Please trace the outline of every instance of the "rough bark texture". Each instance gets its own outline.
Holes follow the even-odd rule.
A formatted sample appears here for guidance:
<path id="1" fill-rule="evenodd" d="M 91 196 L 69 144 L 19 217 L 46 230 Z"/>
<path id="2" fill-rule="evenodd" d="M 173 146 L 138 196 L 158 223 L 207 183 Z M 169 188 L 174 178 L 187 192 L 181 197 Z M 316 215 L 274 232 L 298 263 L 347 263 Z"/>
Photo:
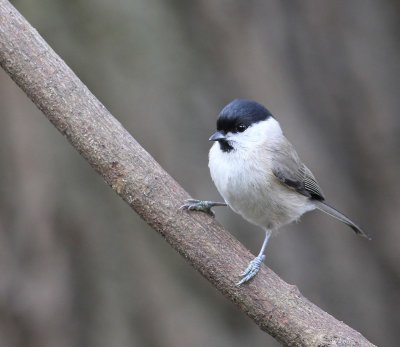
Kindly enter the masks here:
<path id="1" fill-rule="evenodd" d="M 203 214 L 182 212 L 177 209 L 189 196 L 130 135 L 122 126 L 89 91 L 61 59 L 8 1 L 0 0 L 0 63 L 3 68 L 53 124 L 104 179 L 142 218 L 165 238 L 167 242 L 189 262 L 224 295 L 256 322 L 260 327 L 286 346 L 374 346 L 360 334 L 320 309 L 303 297 L 297 288 L 286 283 L 264 265 L 258 276 L 249 284 L 239 288 L 235 286 L 237 276 L 253 256 L 213 219 Z"/>

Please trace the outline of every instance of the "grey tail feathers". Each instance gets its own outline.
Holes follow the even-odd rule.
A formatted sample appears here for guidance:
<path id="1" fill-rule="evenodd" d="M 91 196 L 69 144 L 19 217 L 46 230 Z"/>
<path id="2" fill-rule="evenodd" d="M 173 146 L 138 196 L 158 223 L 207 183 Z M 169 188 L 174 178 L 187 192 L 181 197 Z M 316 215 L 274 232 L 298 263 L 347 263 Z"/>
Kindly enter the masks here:
<path id="1" fill-rule="evenodd" d="M 313 202 L 318 209 L 339 220 L 350 227 L 355 233 L 368 239 L 368 240 L 372 240 L 371 239 L 364 231 L 348 218 L 338 211 L 332 207 L 321 201 L 314 200 Z"/>

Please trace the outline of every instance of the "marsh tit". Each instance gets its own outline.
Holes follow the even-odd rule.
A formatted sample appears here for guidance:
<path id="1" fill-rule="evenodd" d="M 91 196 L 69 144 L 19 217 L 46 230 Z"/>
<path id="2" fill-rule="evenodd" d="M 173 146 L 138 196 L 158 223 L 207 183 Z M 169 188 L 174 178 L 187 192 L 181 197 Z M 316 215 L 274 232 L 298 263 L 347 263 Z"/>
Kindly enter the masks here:
<path id="1" fill-rule="evenodd" d="M 261 227 L 265 232 L 265 238 L 258 256 L 250 262 L 249 266 L 243 272 L 237 285 L 241 285 L 255 276 L 265 258 L 264 252 L 269 239 L 272 233 L 282 226 L 297 220 L 305 213 L 317 209 L 322 211 L 346 224 L 358 234 L 368 238 L 366 234 L 354 223 L 344 215 L 325 203 L 325 198 L 316 180 L 311 172 L 301 161 L 292 144 L 286 139 L 276 118 L 262 105 L 254 101 L 236 99 L 225 106 L 219 115 L 217 122 L 217 131 L 210 137 L 209 141 L 215 141 L 209 152 L 209 167 L 212 179 L 217 189 L 224 199 L 224 203 L 196 200 L 188 200 L 182 208 L 190 210 L 199 210 L 213 215 L 211 208 L 215 206 L 227 205 L 235 212 L 251 223 Z"/>

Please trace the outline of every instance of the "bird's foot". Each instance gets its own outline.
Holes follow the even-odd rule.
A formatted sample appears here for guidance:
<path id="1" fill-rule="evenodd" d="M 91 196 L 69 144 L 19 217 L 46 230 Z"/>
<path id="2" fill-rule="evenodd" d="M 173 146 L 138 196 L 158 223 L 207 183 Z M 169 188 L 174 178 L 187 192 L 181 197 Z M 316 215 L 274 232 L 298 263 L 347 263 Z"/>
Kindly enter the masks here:
<path id="1" fill-rule="evenodd" d="M 215 218 L 215 213 L 210 209 L 215 206 L 226 206 L 226 203 L 214 202 L 210 201 L 206 201 L 194 199 L 187 199 L 189 200 L 185 200 L 185 204 L 180 207 L 180 209 L 185 210 L 196 211 L 200 211 L 206 213 L 211 216 Z"/>
<path id="2" fill-rule="evenodd" d="M 265 254 L 260 254 L 250 262 L 248 266 L 240 275 L 242 277 L 240 281 L 235 286 L 239 286 L 247 282 L 253 278 L 258 272 L 265 258 Z"/>

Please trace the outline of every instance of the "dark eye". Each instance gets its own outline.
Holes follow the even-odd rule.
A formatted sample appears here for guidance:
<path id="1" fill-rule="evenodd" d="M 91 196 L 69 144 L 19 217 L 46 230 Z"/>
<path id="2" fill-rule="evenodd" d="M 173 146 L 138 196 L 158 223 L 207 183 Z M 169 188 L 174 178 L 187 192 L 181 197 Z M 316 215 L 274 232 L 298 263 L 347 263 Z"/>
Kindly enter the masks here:
<path id="1" fill-rule="evenodd" d="M 248 127 L 244 124 L 238 124 L 236 127 L 237 132 L 244 132 L 247 128 Z"/>

